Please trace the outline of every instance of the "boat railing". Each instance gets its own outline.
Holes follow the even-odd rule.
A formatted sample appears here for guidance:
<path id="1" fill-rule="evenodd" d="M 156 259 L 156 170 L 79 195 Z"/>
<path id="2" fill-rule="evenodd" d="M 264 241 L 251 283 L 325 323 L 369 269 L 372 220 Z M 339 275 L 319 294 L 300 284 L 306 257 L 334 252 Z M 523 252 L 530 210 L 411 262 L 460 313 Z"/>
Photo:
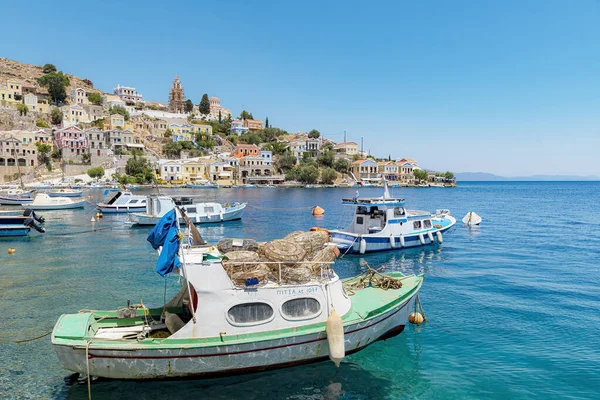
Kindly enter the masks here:
<path id="1" fill-rule="evenodd" d="M 254 271 L 247 271 L 245 275 L 247 276 L 243 284 L 237 284 L 235 279 L 231 279 L 234 285 L 247 287 L 260 286 L 270 282 L 274 282 L 278 284 L 299 283 L 308 283 L 315 280 L 321 282 L 330 280 L 335 275 L 330 266 L 335 263 L 332 261 L 253 261 L 255 262 L 245 261 L 231 260 L 227 263 L 241 267 L 239 272 L 245 272 L 245 266 L 256 266 L 263 265 L 268 267 L 272 274 L 261 282 L 252 281 L 253 276 L 251 276 Z M 294 266 L 308 266 L 311 273 L 304 276 L 299 275 L 292 277 L 290 272 L 287 276 L 284 268 Z M 297 278 L 304 278 L 302 282 L 290 282 L 300 280 Z M 276 274 L 275 279 L 273 279 L 273 274 Z"/>
<path id="2" fill-rule="evenodd" d="M 406 210 L 406 215 L 410 217 L 413 216 L 423 216 L 427 215 L 427 216 L 431 215 L 431 213 L 427 211 L 417 210 Z"/>

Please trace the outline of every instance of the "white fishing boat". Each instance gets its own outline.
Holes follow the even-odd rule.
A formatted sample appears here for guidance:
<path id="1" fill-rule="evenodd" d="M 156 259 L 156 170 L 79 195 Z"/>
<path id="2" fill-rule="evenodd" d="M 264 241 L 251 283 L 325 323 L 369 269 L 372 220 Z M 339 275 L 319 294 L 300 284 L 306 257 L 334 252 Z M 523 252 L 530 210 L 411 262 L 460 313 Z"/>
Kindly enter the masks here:
<path id="1" fill-rule="evenodd" d="M 97 206 L 103 213 L 120 213 L 143 212 L 146 210 L 146 196 L 138 195 L 134 195 L 128 191 L 119 191 L 106 203 L 98 203 Z"/>
<path id="2" fill-rule="evenodd" d="M 49 191 L 48 194 L 51 197 L 81 197 L 83 190 L 78 190 L 70 188 L 60 188 L 62 189 L 57 189 Z"/>
<path id="3" fill-rule="evenodd" d="M 91 377 L 140 380 L 188 377 L 207 377 L 275 369 L 330 359 L 337 365 L 347 356 L 379 340 L 395 336 L 403 331 L 410 313 L 414 310 L 424 276 L 405 276 L 401 273 L 381 274 L 371 269 L 363 276 L 341 281 L 328 262 L 309 262 L 310 277 L 299 283 L 290 283 L 287 271 L 300 267 L 294 261 L 270 262 L 272 276 L 262 277 L 249 272 L 247 279 L 240 281 L 230 278 L 227 260 L 213 247 L 188 241 L 189 235 L 164 220 L 176 220 L 175 213 L 169 213 L 155 228 L 147 239 L 160 253 L 157 270 L 162 276 L 172 271 L 181 277 L 181 290 L 163 307 L 148 309 L 142 304 L 109 311 L 85 311 L 61 316 L 53 329 L 51 340 L 59 360 L 64 368 Z"/>
<path id="4" fill-rule="evenodd" d="M 30 203 L 34 200 L 31 196 L 32 191 L 28 191 L 20 189 L 9 189 L 0 193 L 0 205 L 20 205 L 24 203 Z"/>
<path id="5" fill-rule="evenodd" d="M 238 202 L 222 204 L 213 202 L 203 202 L 195 203 L 191 199 L 180 203 L 180 207 L 194 224 L 218 223 L 242 219 L 242 217 L 247 203 L 238 203 Z M 175 202 L 171 197 L 163 196 L 148 196 L 147 199 L 145 212 L 139 214 L 138 212 L 129 214 L 130 219 L 134 224 L 141 225 L 156 225 L 161 218 L 170 211 L 175 208 Z M 183 218 L 176 209 L 180 223 L 183 223 Z"/>
<path id="6" fill-rule="evenodd" d="M 207 180 L 197 180 L 191 183 L 187 183 L 185 186 L 186 188 L 197 189 L 218 189 L 220 185 L 211 182 Z"/>
<path id="7" fill-rule="evenodd" d="M 22 204 L 22 207 L 34 210 L 63 210 L 68 209 L 83 208 L 85 204 L 86 199 L 74 200 L 68 197 L 52 197 L 47 194 L 43 193 L 38 193 L 33 202 L 29 203 Z"/>
<path id="8" fill-rule="evenodd" d="M 442 243 L 443 239 L 442 233 L 448 230 L 456 223 L 456 219 L 447 212 L 433 214 L 429 212 L 405 209 L 405 199 L 391 197 L 386 182 L 384 182 L 384 197 L 343 199 L 342 204 L 353 206 L 355 210 L 350 226 L 343 230 L 330 230 L 331 243 L 337 246 L 344 253 L 364 254 L 371 252 L 394 250 L 400 250 L 404 248 L 432 244 L 436 242 Z"/>

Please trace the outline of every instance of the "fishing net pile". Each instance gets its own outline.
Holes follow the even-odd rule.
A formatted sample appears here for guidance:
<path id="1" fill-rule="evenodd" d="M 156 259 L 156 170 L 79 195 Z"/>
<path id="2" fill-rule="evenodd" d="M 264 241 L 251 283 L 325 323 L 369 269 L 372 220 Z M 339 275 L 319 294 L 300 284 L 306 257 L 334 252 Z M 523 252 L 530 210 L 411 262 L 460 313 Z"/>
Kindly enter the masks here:
<path id="1" fill-rule="evenodd" d="M 300 231 L 291 233 L 282 239 L 261 243 L 248 239 L 241 240 L 235 239 L 222 239 L 216 247 L 227 257 L 223 265 L 231 280 L 237 285 L 247 285 L 250 279 L 255 283 L 278 282 L 285 284 L 295 284 L 306 283 L 321 275 L 328 267 L 328 262 L 334 261 L 339 254 L 337 247 L 326 245 L 329 239 L 328 233 L 323 231 L 313 231 L 307 232 Z"/>

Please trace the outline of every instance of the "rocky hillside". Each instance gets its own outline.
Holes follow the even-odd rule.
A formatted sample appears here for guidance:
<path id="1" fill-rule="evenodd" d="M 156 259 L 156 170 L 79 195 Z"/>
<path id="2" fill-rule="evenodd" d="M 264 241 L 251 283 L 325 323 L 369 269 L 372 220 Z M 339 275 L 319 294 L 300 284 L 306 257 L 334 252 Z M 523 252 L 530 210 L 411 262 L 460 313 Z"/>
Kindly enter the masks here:
<path id="1" fill-rule="evenodd" d="M 7 79 L 13 79 L 29 85 L 35 86 L 39 93 L 47 93 L 46 89 L 40 87 L 35 80 L 43 75 L 42 67 L 23 63 L 5 58 L 0 58 L 0 83 L 5 84 Z M 79 87 L 91 92 L 102 92 L 98 89 L 94 89 L 91 85 L 83 81 L 83 79 L 67 73 L 63 71 L 69 78 L 70 84 L 67 90 L 67 94 L 71 89 Z M 60 70 L 60 64 L 56 66 Z"/>

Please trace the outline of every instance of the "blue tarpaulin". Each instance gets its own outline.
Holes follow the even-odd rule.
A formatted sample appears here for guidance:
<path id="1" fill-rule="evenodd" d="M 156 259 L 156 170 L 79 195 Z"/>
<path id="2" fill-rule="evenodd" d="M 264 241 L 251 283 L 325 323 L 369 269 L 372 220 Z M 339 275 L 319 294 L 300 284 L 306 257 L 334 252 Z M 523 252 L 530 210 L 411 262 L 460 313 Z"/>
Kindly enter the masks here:
<path id="1" fill-rule="evenodd" d="M 155 250 L 162 246 L 162 250 L 156 265 L 156 271 L 163 277 L 181 265 L 178 255 L 180 241 L 175 210 L 173 209 L 163 216 L 147 237 L 147 241 L 149 241 Z"/>

